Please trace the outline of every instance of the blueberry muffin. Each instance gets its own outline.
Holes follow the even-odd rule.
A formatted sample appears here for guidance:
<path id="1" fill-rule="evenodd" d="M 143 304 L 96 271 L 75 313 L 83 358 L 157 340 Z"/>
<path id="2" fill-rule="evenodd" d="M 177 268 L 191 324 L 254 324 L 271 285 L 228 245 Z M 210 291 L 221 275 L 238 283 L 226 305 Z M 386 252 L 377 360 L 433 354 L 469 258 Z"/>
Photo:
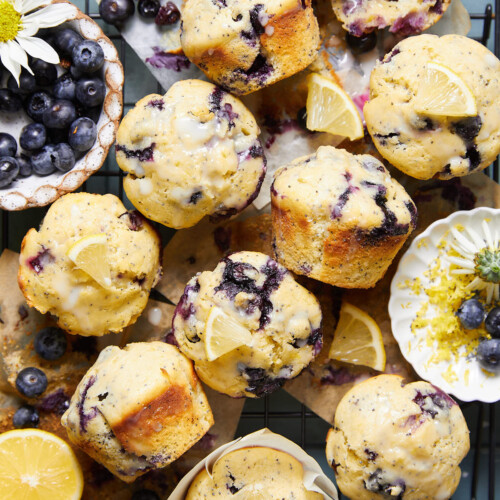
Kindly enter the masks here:
<path id="1" fill-rule="evenodd" d="M 273 240 L 274 249 L 278 262 L 295 273 L 305 275 L 329 284 L 346 288 L 371 288 L 381 279 L 400 248 L 416 225 L 416 207 L 402 186 L 392 178 L 381 162 L 369 155 L 356 155 L 329 146 L 319 147 L 315 154 L 299 158 L 277 171 L 271 189 Z"/>
<path id="2" fill-rule="evenodd" d="M 469 432 L 462 412 L 453 399 L 427 382 L 421 381 L 405 385 L 401 377 L 394 375 L 381 375 L 362 382 L 351 389 L 342 399 L 336 411 L 334 425 L 327 435 L 326 453 L 328 461 L 334 469 L 338 486 L 343 494 L 350 498 L 358 500 L 381 500 L 389 498 L 411 500 L 448 500 L 456 489 L 460 480 L 461 473 L 459 465 L 469 450 Z"/>
<path id="3" fill-rule="evenodd" d="M 223 499 L 233 499 L 235 494 L 238 494 L 238 498 L 250 498 L 271 500 L 278 499 L 313 500 L 320 500 L 324 498 L 322 494 L 307 490 L 304 485 L 304 472 L 302 464 L 288 453 L 267 447 L 251 447 L 247 448 L 241 448 L 226 454 L 213 463 L 211 476 L 204 467 L 197 475 L 190 486 L 185 499 L 189 500 L 201 500 L 215 497 Z"/>
<path id="4" fill-rule="evenodd" d="M 125 327 L 135 322 L 147 303 L 150 290 L 157 282 L 161 273 L 160 260 L 160 240 L 154 229 L 137 212 L 128 212 L 120 200 L 112 194 L 101 195 L 85 193 L 76 193 L 63 196 L 50 207 L 39 229 L 30 229 L 22 241 L 18 279 L 19 285 L 29 305 L 44 313 L 48 312 L 55 316 L 60 327 L 70 333 L 88 336 L 99 336 L 111 332 L 119 332 Z M 86 265 L 80 261 L 85 256 Z"/>
<path id="5" fill-rule="evenodd" d="M 140 100 L 121 122 L 117 135 L 116 158 L 121 169 L 128 173 L 124 180 L 124 188 L 127 195 L 136 208 L 148 218 L 172 228 L 186 228 L 194 225 L 205 216 L 209 216 L 214 220 L 234 215 L 250 204 L 258 195 L 266 170 L 266 161 L 258 136 L 260 131 L 253 116 L 241 102 L 212 84 L 198 80 L 184 80 L 173 84 L 165 96 L 150 95 Z"/>
<path id="6" fill-rule="evenodd" d="M 319 44 L 319 27 L 309 0 L 269 0 L 263 3 L 259 0 L 187 0 L 183 8 L 182 17 L 181 44 L 185 55 L 212 80 L 234 94 L 239 95 L 250 93 L 299 72 L 310 64 L 316 57 Z"/>
<path id="7" fill-rule="evenodd" d="M 204 436 L 213 423 L 213 416 L 203 389 L 193 369 L 191 362 L 174 347 L 163 342 L 131 343 L 123 349 L 111 345 L 102 351 L 93 367 L 84 376 L 71 400 L 69 408 L 63 415 L 61 423 L 67 429 L 69 439 L 124 482 L 132 482 L 139 476 L 153 469 L 161 468 L 174 461 Z"/>
<path id="8" fill-rule="evenodd" d="M 196 372 L 207 385 L 216 390 L 234 397 L 261 397 L 281 387 L 285 381 L 295 377 L 312 361 L 322 347 L 321 322 L 322 316 L 318 301 L 311 293 L 297 283 L 286 269 L 266 255 L 256 252 L 236 252 L 222 259 L 213 271 L 206 271 L 195 276 L 188 283 L 176 309 L 173 320 L 173 333 L 181 351 L 194 361 Z M 213 324 L 214 314 L 219 314 L 233 325 L 233 329 L 244 329 L 250 338 L 246 344 L 238 346 L 217 358 L 209 361 L 210 345 L 208 335 L 213 334 L 206 325 Z"/>
<path id="9" fill-rule="evenodd" d="M 441 37 L 433 35 L 422 35 L 403 40 L 373 69 L 370 81 L 370 100 L 363 109 L 368 130 L 380 154 L 401 171 L 417 179 L 429 179 L 435 177 L 446 179 L 479 171 L 491 164 L 500 152 L 500 61 L 481 44 L 469 38 L 457 35 L 448 35 Z M 437 63 L 450 69 L 464 81 L 474 96 L 478 112 L 477 116 L 463 118 L 421 114 L 415 110 L 415 99 L 423 73 L 430 62 Z"/>
<path id="10" fill-rule="evenodd" d="M 353 35 L 359 37 L 376 29 L 390 26 L 389 31 L 405 36 L 421 32 L 436 23 L 441 18 L 452 0 L 332 0 L 332 7 L 337 18 L 343 23 L 343 27 Z"/>

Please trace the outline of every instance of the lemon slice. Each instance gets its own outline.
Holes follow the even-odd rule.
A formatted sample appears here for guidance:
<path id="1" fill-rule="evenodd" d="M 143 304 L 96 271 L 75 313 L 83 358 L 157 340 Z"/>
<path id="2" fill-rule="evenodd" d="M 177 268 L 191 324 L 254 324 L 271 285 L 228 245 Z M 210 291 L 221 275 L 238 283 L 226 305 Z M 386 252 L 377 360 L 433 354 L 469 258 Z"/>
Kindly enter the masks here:
<path id="1" fill-rule="evenodd" d="M 476 101 L 472 92 L 466 83 L 457 74 L 447 67 L 437 63 L 431 62 L 427 64 L 426 69 L 421 79 L 414 102 L 414 109 L 418 112 L 432 115 L 456 117 L 469 116 L 477 116 L 477 108 Z"/>
<path id="2" fill-rule="evenodd" d="M 213 361 L 223 355 L 243 345 L 250 345 L 252 341 L 252 333 L 233 318 L 227 314 L 223 312 L 220 308 L 215 306 L 210 311 L 205 328 L 204 337 L 206 354 L 209 361 Z"/>
<path id="3" fill-rule="evenodd" d="M 347 137 L 351 140 L 362 138 L 364 135 L 364 129 L 360 115 L 355 105 L 351 99 L 341 87 L 331 80 L 318 74 L 314 73 L 308 76 L 308 93 L 306 105 L 307 115 L 307 120 L 306 125 L 309 130 L 327 132 L 336 135 Z"/>
<path id="4" fill-rule="evenodd" d="M 107 256 L 107 239 L 106 234 L 100 233 L 87 236 L 80 239 L 71 246 L 67 252 L 67 256 L 71 259 L 78 268 L 82 270 L 90 276 L 105 289 L 111 285 L 110 270 L 109 262 Z"/>
<path id="5" fill-rule="evenodd" d="M 68 444 L 54 434 L 36 429 L 20 429 L 6 432 L 0 435 L 0 497 L 4 500 L 77 500 L 81 498 L 83 487 L 83 478 L 80 466 L 73 452 Z"/>
<path id="6" fill-rule="evenodd" d="M 377 324 L 372 317 L 360 309 L 344 301 L 341 307 L 339 320 L 334 335 L 334 339 L 330 348 L 329 354 L 329 358 L 358 365 L 367 366 L 379 371 L 384 371 L 386 362 L 386 355 L 381 332 Z"/>

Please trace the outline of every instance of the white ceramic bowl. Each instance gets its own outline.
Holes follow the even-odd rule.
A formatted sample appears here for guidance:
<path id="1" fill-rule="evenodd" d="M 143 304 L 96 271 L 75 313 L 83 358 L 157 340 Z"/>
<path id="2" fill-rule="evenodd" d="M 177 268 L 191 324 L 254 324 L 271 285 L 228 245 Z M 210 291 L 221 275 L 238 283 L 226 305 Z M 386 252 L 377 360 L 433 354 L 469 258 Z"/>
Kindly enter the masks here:
<path id="1" fill-rule="evenodd" d="M 490 226 L 500 228 L 500 209 L 480 207 L 470 211 L 459 211 L 444 219 L 436 221 L 414 240 L 400 261 L 397 271 L 391 283 L 391 294 L 389 303 L 392 331 L 404 356 L 413 367 L 419 376 L 463 401 L 477 400 L 490 403 L 500 400 L 500 375 L 488 376 L 481 368 L 474 356 L 460 356 L 458 361 L 434 363 L 427 363 L 433 351 L 433 347 L 422 343 L 418 349 L 416 346 L 419 340 L 426 337 L 426 329 L 422 328 L 412 332 L 411 325 L 426 296 L 424 292 L 417 296 L 408 288 L 399 286 L 407 280 L 413 281 L 416 277 L 420 277 L 423 289 L 431 282 L 424 274 L 438 254 L 437 246 L 450 228 L 460 224 L 478 229 L 485 218 L 491 219 Z M 459 379 L 451 382 L 442 375 L 450 365 Z M 432 317 L 434 311 L 430 305 L 426 318 Z M 445 269 L 446 262 L 442 259 L 441 267 Z M 468 381 L 466 374 L 468 370 Z"/>
<path id="2" fill-rule="evenodd" d="M 98 132 L 96 141 L 92 148 L 82 157 L 78 160 L 72 170 L 66 173 L 59 172 L 43 177 L 35 175 L 22 179 L 15 180 L 8 188 L 0 189 L 0 208 L 11 211 L 46 205 L 54 201 L 62 195 L 75 190 L 91 175 L 101 167 L 115 139 L 116 132 L 122 112 L 122 93 L 124 78 L 123 68 L 120 62 L 116 48 L 95 22 L 71 4 L 74 9 L 74 15 L 69 18 L 67 22 L 57 28 L 69 27 L 80 33 L 86 39 L 97 41 L 103 49 L 105 57 L 103 72 L 106 88 L 105 100 L 97 126 Z M 0 122 L 0 132 L 7 132 L 14 136 L 17 141 L 21 128 L 31 121 L 24 113 L 18 115 L 14 112 L 11 117 L 6 113 L 2 113 L 2 118 Z M 52 4 L 60 1 L 52 0 Z"/>

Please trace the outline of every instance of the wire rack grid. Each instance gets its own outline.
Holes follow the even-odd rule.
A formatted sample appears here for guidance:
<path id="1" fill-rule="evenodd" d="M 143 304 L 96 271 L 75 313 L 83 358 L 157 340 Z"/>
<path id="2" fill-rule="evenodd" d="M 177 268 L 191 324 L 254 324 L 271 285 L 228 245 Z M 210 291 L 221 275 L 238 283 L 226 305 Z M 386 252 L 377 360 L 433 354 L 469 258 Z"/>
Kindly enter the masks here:
<path id="1" fill-rule="evenodd" d="M 259 400 L 246 400 L 236 435 L 243 435 L 263 427 L 267 427 L 288 437 L 299 444 L 319 461 L 325 471 L 334 479 L 333 473 L 326 462 L 324 455 L 325 438 L 329 425 L 281 389 L 276 393 Z M 493 404 L 474 402 L 460 404 L 465 416 L 471 432 L 471 450 L 462 465 L 462 478 L 459 488 L 454 496 L 454 500 L 495 500 L 495 483 L 496 475 L 500 476 L 500 452 L 496 434 L 496 426 L 500 424 L 500 410 L 500 402 Z M 28 228 L 40 223 L 49 207 L 43 207 L 20 212 L 11 212 L 3 211 L 0 221 L 1 247 L 19 251 L 21 240 Z M 86 14 L 101 24 L 119 51 L 125 74 L 124 94 L 125 98 L 124 107 L 125 112 L 135 105 L 135 100 L 128 101 L 126 89 L 127 76 L 140 68 L 140 62 L 130 50 L 118 30 L 103 24 L 97 10 L 96 4 L 90 0 L 73 0 Z M 112 153 L 106 160 L 102 168 L 80 187 L 83 191 L 104 193 L 109 192 L 116 194 L 127 206 L 132 207 L 124 195 L 122 181 L 123 173 L 117 166 Z M 485 45 L 490 41 L 493 26 L 493 44 L 495 55 L 500 56 L 500 24 L 494 14 L 500 12 L 500 0 L 495 0 L 495 8 L 489 3 L 483 13 L 470 13 L 473 23 L 482 23 L 481 35 L 473 37 Z M 484 172 L 498 183 L 500 170 L 498 160 Z M 156 224 L 164 242 L 168 241 L 175 232 Z M 162 94 L 166 91 L 157 83 L 155 91 Z M 339 499 L 346 498 L 339 494 Z"/>

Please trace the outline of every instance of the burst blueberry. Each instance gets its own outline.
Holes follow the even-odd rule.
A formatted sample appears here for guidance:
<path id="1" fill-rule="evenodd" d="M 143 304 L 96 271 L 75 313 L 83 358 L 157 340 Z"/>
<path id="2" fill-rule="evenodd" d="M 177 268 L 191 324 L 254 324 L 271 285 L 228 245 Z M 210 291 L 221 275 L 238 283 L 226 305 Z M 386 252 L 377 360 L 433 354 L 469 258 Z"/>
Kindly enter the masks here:
<path id="1" fill-rule="evenodd" d="M 56 169 L 57 154 L 55 152 L 55 145 L 49 144 L 45 146 L 38 152 L 31 157 L 31 163 L 33 170 L 37 175 L 44 176 L 52 174 Z"/>
<path id="2" fill-rule="evenodd" d="M 18 177 L 28 177 L 32 174 L 32 170 L 31 159 L 27 156 L 22 154 L 15 158 L 16 159 L 18 163 L 19 169 Z"/>
<path id="3" fill-rule="evenodd" d="M 40 420 L 38 412 L 33 406 L 29 405 L 23 405 L 16 411 L 13 417 L 13 424 L 15 428 L 37 428 Z"/>
<path id="4" fill-rule="evenodd" d="M 53 88 L 53 92 L 54 96 L 58 99 L 64 99 L 73 101 L 75 99 L 76 87 L 76 82 L 69 73 L 65 73 L 55 81 Z"/>
<path id="5" fill-rule="evenodd" d="M 349 46 L 354 54 L 358 55 L 372 50 L 376 47 L 377 41 L 376 33 L 372 33 L 366 34 L 359 37 L 355 36 L 350 33 L 346 33 L 346 41 Z"/>
<path id="6" fill-rule="evenodd" d="M 485 327 L 488 332 L 492 337 L 496 338 L 500 338 L 500 307 L 494 307 L 488 314 L 485 321 Z"/>
<path id="7" fill-rule="evenodd" d="M 58 99 L 47 109 L 45 111 L 43 115 L 43 122 L 45 126 L 49 128 L 62 129 L 69 127 L 72 122 L 77 118 L 75 106 L 70 100 Z"/>
<path id="8" fill-rule="evenodd" d="M 23 128 L 20 135 L 19 140 L 21 147 L 25 150 L 29 151 L 33 151 L 41 149 L 46 143 L 47 135 L 46 129 L 44 125 L 40 123 L 30 123 Z"/>
<path id="9" fill-rule="evenodd" d="M 456 314 L 460 321 L 462 325 L 465 329 L 473 329 L 477 328 L 482 324 L 484 317 L 485 312 L 483 304 L 476 298 L 465 300 L 459 308 Z"/>
<path id="10" fill-rule="evenodd" d="M 17 149 L 17 143 L 14 137 L 7 133 L 2 132 L 0 135 L 0 156 L 15 156 Z"/>
<path id="11" fill-rule="evenodd" d="M 55 146 L 54 152 L 55 150 L 56 159 L 54 164 L 57 169 L 63 172 L 67 172 L 72 169 L 75 164 L 75 157 L 74 152 L 70 145 L 66 143 L 60 143 Z"/>
<path id="12" fill-rule="evenodd" d="M 30 398 L 39 396 L 46 390 L 48 383 L 45 373 L 41 370 L 35 367 L 28 367 L 20 371 L 15 381 L 16 389 L 24 396 Z"/>
<path id="13" fill-rule="evenodd" d="M 9 186 L 18 175 L 19 171 L 19 167 L 16 159 L 10 156 L 2 156 L 0 159 L 0 189 Z"/>
<path id="14" fill-rule="evenodd" d="M 85 116 L 74 121 L 71 126 L 69 131 L 68 138 L 69 145 L 76 151 L 84 152 L 89 150 L 95 142 L 97 134 L 97 128 L 93 120 Z"/>
<path id="15" fill-rule="evenodd" d="M 95 77 L 84 77 L 77 81 L 76 88 L 76 98 L 83 106 L 91 107 L 100 105 L 104 101 L 105 93 L 105 85 L 101 78 Z"/>
<path id="16" fill-rule="evenodd" d="M 104 61 L 104 53 L 99 43 L 92 40 L 84 40 L 73 48 L 72 57 L 73 65 L 78 69 L 85 73 L 92 73 L 102 68 Z"/>
<path id="17" fill-rule="evenodd" d="M 37 122 L 43 122 L 43 117 L 44 113 L 47 109 L 51 107 L 54 101 L 50 95 L 45 92 L 36 92 L 28 99 L 26 107 L 26 111 L 28 115 L 32 119 Z"/>
<path id="18" fill-rule="evenodd" d="M 38 332 L 35 338 L 34 347 L 37 354 L 44 359 L 51 361 L 57 360 L 63 356 L 67 348 L 67 339 L 65 334 L 60 328 L 54 327 L 47 327 Z"/>

